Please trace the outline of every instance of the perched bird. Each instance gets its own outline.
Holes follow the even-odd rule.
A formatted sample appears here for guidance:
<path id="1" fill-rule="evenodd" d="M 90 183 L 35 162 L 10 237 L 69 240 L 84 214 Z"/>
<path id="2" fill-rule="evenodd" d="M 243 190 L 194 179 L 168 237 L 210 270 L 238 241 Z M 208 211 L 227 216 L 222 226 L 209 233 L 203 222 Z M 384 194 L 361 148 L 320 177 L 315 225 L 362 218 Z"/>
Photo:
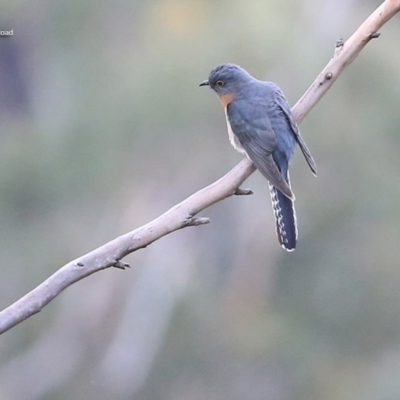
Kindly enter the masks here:
<path id="1" fill-rule="evenodd" d="M 316 177 L 317 171 L 316 164 L 306 144 L 301 135 L 286 98 L 278 86 L 274 83 L 257 80 L 242 68 L 234 64 L 224 64 L 218 66 L 211 71 L 207 80 L 203 81 L 199 86 L 208 86 L 215 91 L 224 107 L 227 123 L 229 138 L 232 145 L 238 151 L 247 155 L 256 167 L 268 180 L 276 223 L 276 230 L 279 242 L 286 251 L 293 251 L 296 246 L 298 233 L 294 203 L 295 197 L 291 188 L 289 176 L 289 162 L 297 142 L 312 172 Z"/>

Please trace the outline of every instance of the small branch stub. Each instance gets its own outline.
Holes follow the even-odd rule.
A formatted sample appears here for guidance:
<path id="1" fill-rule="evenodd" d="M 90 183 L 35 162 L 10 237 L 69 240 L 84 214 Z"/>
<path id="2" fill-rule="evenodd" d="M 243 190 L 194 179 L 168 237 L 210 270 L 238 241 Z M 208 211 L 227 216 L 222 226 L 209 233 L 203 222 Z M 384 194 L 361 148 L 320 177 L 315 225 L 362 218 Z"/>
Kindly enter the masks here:
<path id="1" fill-rule="evenodd" d="M 210 218 L 206 217 L 189 217 L 185 222 L 185 226 L 197 226 L 207 224 L 211 222 Z"/>
<path id="2" fill-rule="evenodd" d="M 370 32 L 369 39 L 372 39 L 379 38 L 381 34 L 378 32 L 372 32 L 371 34 Z"/>
<path id="3" fill-rule="evenodd" d="M 237 196 L 246 195 L 252 195 L 253 193 L 254 192 L 250 189 L 247 189 L 239 188 L 235 190 L 234 195 L 239 195 Z"/>
<path id="4" fill-rule="evenodd" d="M 113 263 L 113 267 L 119 269 L 125 270 L 126 268 L 130 268 L 130 265 L 127 263 L 119 261 L 117 261 L 117 263 L 116 261 L 114 265 Z"/>
<path id="5" fill-rule="evenodd" d="M 344 39 L 342 38 L 340 38 L 336 40 L 336 42 L 335 47 L 338 48 L 343 47 L 344 45 Z"/>
<path id="6" fill-rule="evenodd" d="M 345 42 L 344 42 L 343 38 L 340 38 L 336 40 L 335 48 L 334 53 L 334 57 L 337 57 L 339 55 L 343 48 Z"/>

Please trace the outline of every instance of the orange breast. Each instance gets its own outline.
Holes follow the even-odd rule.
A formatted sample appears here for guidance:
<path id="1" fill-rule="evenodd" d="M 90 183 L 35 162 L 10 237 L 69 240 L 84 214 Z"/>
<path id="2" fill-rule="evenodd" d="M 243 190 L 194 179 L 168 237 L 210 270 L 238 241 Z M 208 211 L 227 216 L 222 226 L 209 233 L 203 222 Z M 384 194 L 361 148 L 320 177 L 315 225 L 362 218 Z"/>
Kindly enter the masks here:
<path id="1" fill-rule="evenodd" d="M 228 93 L 226 94 L 219 94 L 219 97 L 221 102 L 224 106 L 225 107 L 233 100 L 235 96 L 234 93 Z"/>

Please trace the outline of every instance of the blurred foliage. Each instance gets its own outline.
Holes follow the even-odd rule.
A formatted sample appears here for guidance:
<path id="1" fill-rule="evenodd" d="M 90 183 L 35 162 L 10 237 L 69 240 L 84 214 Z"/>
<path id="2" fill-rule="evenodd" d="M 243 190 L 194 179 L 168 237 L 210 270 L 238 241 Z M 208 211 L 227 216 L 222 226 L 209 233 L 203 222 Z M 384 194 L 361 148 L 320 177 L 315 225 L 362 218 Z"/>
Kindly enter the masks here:
<path id="1" fill-rule="evenodd" d="M 397 17 L 383 28 L 381 37 L 369 44 L 300 126 L 319 167 L 319 179 L 313 179 L 301 155 L 296 155 L 291 168 L 301 237 L 296 252 L 287 255 L 277 244 L 266 181 L 256 172 L 244 185 L 255 190 L 254 196 L 228 199 L 203 213 L 213 219 L 210 225 L 178 232 L 127 258 L 133 268 L 125 272 L 109 270 L 72 286 L 39 314 L 1 336 L 0 399 L 207 399 L 287 399 L 396 400 L 400 389 L 400 246 L 400 182 L 396 177 L 400 166 L 400 125 L 399 26 Z M 151 219 L 199 189 L 219 178 L 241 159 L 228 143 L 223 112 L 212 92 L 197 87 L 215 65 L 228 61 L 240 64 L 256 77 L 278 82 L 293 105 L 332 55 L 336 38 L 347 38 L 380 2 L 361 0 L 218 1 L 172 0 L 97 2 L 66 1 L 53 3 L 22 0 L 0 4 L 0 29 L 15 31 L 12 37 L 0 39 L 0 248 L 3 275 L 0 302 L 3 308 L 29 291 L 66 262 Z"/>

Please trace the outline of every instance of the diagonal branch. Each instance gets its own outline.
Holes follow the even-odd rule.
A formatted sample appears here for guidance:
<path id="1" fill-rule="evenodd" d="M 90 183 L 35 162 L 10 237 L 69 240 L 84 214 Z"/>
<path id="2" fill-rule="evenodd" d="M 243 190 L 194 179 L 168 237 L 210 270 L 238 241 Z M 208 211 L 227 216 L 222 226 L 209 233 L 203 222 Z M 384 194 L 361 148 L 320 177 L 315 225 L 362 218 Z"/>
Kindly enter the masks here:
<path id="1" fill-rule="evenodd" d="M 33 290 L 18 300 L 0 313 L 0 334 L 10 329 L 26 319 L 42 310 L 48 303 L 70 285 L 96 272 L 110 267 L 125 268 L 129 266 L 119 260 L 137 250 L 145 247 L 164 236 L 182 228 L 204 224 L 209 222 L 209 218 L 195 218 L 196 214 L 215 203 L 235 194 L 251 194 L 249 190 L 238 190 L 239 186 L 256 170 L 249 159 L 244 159 L 224 176 L 217 181 L 199 191 L 147 224 L 123 235 L 79 258 L 66 264 Z M 294 117 L 300 123 L 303 119 L 329 89 L 345 68 L 354 60 L 369 41 L 379 36 L 378 30 L 400 10 L 400 0 L 386 0 L 372 13 L 346 42 L 338 42 L 334 56 L 302 97 L 293 108 Z"/>
<path id="2" fill-rule="evenodd" d="M 398 12 L 400 11 L 400 0 L 385 0 L 361 25 L 345 43 L 341 39 L 337 41 L 334 57 L 328 63 L 305 93 L 292 109 L 293 113 L 298 123 L 300 123 L 308 113 L 317 103 L 333 84 L 346 67 L 354 61 L 354 60 L 369 41 L 380 36 L 378 32 L 380 28 Z"/>

